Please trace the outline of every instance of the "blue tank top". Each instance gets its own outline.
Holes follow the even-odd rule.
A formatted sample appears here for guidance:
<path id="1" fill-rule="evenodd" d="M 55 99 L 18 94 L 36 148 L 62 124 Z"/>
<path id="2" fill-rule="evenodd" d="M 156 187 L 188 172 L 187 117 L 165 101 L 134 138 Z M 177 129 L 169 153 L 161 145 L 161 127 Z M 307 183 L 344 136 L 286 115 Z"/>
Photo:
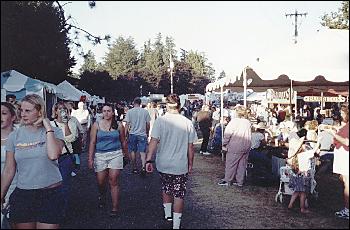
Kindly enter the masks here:
<path id="1" fill-rule="evenodd" d="M 96 144 L 96 152 L 102 153 L 105 152 L 115 151 L 121 149 L 121 143 L 119 138 L 119 134 L 120 135 L 118 130 L 108 131 L 106 131 L 98 129 L 97 133 Z"/>

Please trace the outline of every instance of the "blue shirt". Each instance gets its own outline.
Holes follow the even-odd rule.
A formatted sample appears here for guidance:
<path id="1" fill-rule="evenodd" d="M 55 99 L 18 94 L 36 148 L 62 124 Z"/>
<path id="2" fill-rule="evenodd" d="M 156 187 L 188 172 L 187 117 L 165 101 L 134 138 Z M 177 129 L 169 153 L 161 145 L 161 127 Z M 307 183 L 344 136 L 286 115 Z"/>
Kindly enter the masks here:
<path id="1" fill-rule="evenodd" d="M 105 152 L 115 151 L 121 149 L 121 145 L 119 137 L 120 135 L 118 130 L 108 131 L 100 130 L 100 128 L 97 132 L 96 145 L 96 152 L 102 153 Z"/>

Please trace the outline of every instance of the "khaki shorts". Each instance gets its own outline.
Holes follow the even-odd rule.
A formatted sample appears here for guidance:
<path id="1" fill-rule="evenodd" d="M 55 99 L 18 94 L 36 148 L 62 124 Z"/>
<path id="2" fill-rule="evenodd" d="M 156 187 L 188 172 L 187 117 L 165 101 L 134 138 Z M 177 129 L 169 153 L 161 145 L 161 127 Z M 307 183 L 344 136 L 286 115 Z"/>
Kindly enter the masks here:
<path id="1" fill-rule="evenodd" d="M 123 169 L 123 157 L 122 150 L 118 150 L 114 151 L 101 153 L 95 153 L 94 164 L 94 168 L 95 172 L 99 172 L 104 170 L 108 168 L 113 169 Z"/>

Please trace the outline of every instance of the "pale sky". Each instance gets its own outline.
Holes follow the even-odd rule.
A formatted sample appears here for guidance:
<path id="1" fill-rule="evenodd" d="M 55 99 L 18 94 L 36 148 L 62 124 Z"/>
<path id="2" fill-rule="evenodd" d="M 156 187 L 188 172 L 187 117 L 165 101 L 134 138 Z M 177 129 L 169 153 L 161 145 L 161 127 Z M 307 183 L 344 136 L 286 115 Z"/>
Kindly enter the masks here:
<path id="1" fill-rule="evenodd" d="M 304 39 L 309 35 L 314 34 L 316 30 L 324 28 L 320 25 L 322 15 L 333 11 L 337 12 L 341 5 L 341 1 L 286 1 L 272 2 L 268 1 L 262 2 L 242 2 L 238 1 L 230 2 L 222 2 L 218 1 L 212 2 L 170 1 L 158 2 L 129 2 L 117 1 L 113 2 L 97 1 L 95 8 L 90 9 L 86 0 L 65 4 L 66 16 L 71 13 L 75 25 L 84 29 L 95 35 L 111 34 L 113 42 L 118 36 L 128 37 L 132 36 L 139 50 L 149 38 L 153 43 L 159 31 L 163 36 L 163 43 L 167 35 L 173 37 L 179 57 L 180 49 L 191 50 L 205 53 L 208 60 L 212 63 L 217 75 L 224 70 L 227 76 L 235 76 L 240 74 L 243 68 L 268 52 L 274 46 L 286 43 L 293 43 L 294 29 L 294 16 L 286 18 L 285 14 L 294 14 L 296 9 L 299 13 L 307 13 L 307 16 L 298 17 L 298 41 Z M 95 55 L 97 61 L 102 62 L 107 50 L 107 44 L 92 46 L 82 37 L 81 42 L 85 52 L 91 49 Z M 83 61 L 72 49 L 72 54 L 79 60 L 74 71 L 80 68 Z M 62 1 L 62 5 L 66 2 Z"/>

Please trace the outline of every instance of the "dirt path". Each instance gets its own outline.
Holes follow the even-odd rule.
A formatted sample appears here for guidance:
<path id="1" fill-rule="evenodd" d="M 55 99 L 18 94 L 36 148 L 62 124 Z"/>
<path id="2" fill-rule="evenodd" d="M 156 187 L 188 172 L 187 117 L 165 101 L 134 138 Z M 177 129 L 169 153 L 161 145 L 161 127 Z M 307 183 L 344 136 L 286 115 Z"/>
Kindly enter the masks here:
<path id="1" fill-rule="evenodd" d="M 218 180 L 223 177 L 224 165 L 219 155 L 203 156 L 196 153 L 193 173 L 190 178 L 188 186 L 188 192 L 185 202 L 185 208 L 182 220 L 182 229 L 213 229 L 252 228 L 316 228 L 349 229 L 349 221 L 336 219 L 333 212 L 342 206 L 341 185 L 336 177 L 331 175 L 324 176 L 318 183 L 320 195 L 319 202 L 311 208 L 312 213 L 303 216 L 298 212 L 289 211 L 279 203 L 274 202 L 274 197 L 278 189 L 278 185 L 263 187 L 248 185 L 241 187 L 222 187 L 217 185 Z M 95 176 L 93 172 L 87 169 L 86 164 L 86 153 L 82 158 L 82 167 L 80 173 L 73 179 L 72 210 L 63 228 L 123 229 L 162 229 L 172 227 L 163 220 L 162 202 L 160 196 L 160 185 L 158 173 L 148 174 L 145 178 L 131 173 L 128 165 L 122 173 L 121 184 L 121 211 L 120 216 L 113 218 L 108 216 L 109 207 L 103 210 L 97 209 L 97 189 Z M 199 142 L 195 148 L 199 150 Z"/>

